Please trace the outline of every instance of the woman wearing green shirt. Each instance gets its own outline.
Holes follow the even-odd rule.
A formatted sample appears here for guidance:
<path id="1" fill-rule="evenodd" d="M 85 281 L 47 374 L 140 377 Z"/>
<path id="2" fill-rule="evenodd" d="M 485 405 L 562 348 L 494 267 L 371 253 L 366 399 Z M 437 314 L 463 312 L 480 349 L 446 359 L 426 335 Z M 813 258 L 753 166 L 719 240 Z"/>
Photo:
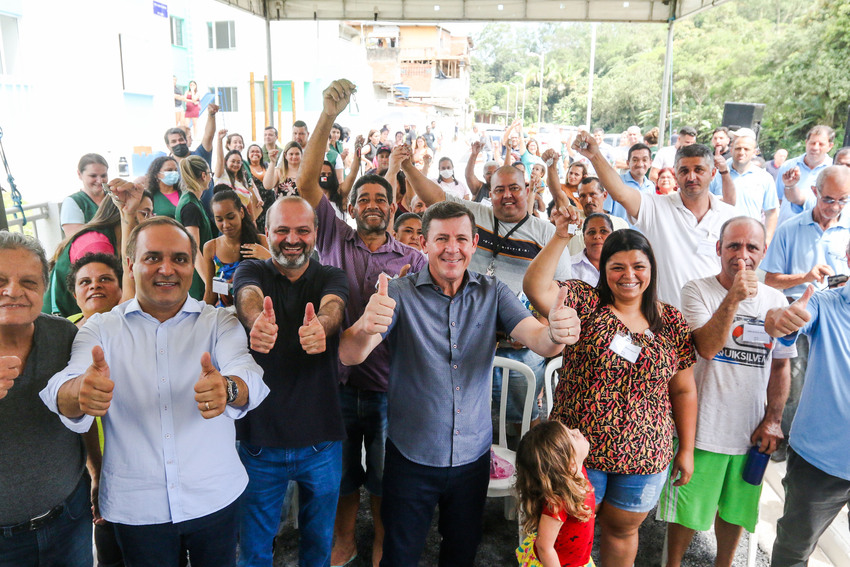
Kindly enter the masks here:
<path id="1" fill-rule="evenodd" d="M 195 270 L 191 287 L 189 293 L 191 297 L 203 301 L 206 285 L 201 275 L 206 271 L 202 251 L 205 243 L 213 237 L 209 221 L 200 202 L 200 197 L 212 178 L 207 161 L 198 156 L 190 156 L 182 160 L 179 167 L 182 183 L 182 193 L 177 204 L 174 218 L 183 225 L 195 240 L 198 246 L 198 253 L 195 260 Z"/>

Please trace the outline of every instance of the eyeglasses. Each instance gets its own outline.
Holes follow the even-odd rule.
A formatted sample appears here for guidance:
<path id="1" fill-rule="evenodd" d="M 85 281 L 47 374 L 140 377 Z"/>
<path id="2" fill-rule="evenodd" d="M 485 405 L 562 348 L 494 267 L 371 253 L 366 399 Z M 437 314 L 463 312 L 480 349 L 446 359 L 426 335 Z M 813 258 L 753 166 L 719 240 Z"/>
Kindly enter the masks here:
<path id="1" fill-rule="evenodd" d="M 823 196 L 819 198 L 823 203 L 829 205 L 838 204 L 843 207 L 850 203 L 850 197 L 845 197 L 840 199 L 836 199 L 829 197 Z"/>
<path id="2" fill-rule="evenodd" d="M 518 194 L 525 190 L 525 187 L 518 185 L 512 185 L 508 187 L 503 187 L 501 186 L 491 189 L 491 194 L 499 196 L 503 195 L 507 190 L 514 194 Z"/>

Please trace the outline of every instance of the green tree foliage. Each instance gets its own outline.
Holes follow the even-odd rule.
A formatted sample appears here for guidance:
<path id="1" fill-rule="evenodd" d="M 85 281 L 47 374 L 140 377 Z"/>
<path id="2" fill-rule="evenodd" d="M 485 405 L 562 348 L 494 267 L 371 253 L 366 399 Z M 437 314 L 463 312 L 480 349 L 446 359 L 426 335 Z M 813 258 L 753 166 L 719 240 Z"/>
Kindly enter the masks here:
<path id="1" fill-rule="evenodd" d="M 674 129 L 689 124 L 700 129 L 700 139 L 706 142 L 714 125 L 720 124 L 725 102 L 755 102 L 766 104 L 760 144 L 767 153 L 780 146 L 799 153 L 807 130 L 815 124 L 829 124 L 842 134 L 850 102 L 850 72 L 846 71 L 850 44 L 850 2 L 844 0 L 738 0 L 675 23 L 672 98 L 669 119 Z M 589 66 L 590 24 L 497 24 L 488 24 L 475 40 L 476 49 L 472 64 L 472 97 L 478 109 L 488 110 L 497 105 L 503 112 L 507 103 L 505 84 L 526 83 L 525 122 L 536 122 L 539 81 L 539 59 L 527 52 L 545 52 L 543 121 L 575 126 L 585 121 Z M 598 24 L 591 124 L 616 133 L 635 123 L 645 130 L 658 123 L 666 34 L 666 26 L 654 24 Z M 511 114 L 514 107 L 515 89 L 511 89 Z"/>

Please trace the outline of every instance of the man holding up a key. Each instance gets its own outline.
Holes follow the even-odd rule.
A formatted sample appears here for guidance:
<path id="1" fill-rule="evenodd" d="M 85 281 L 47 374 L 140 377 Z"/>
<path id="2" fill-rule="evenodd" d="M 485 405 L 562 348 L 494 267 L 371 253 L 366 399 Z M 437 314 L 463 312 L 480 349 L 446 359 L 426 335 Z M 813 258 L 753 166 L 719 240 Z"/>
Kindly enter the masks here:
<path id="1" fill-rule="evenodd" d="M 265 371 L 265 380 L 270 389 L 269 399 L 238 424 L 239 454 L 250 478 L 240 512 L 240 566 L 272 565 L 273 540 L 277 530 L 288 481 L 296 481 L 299 487 L 300 565 L 329 565 L 335 513 L 339 493 L 341 470 L 341 443 L 345 434 L 338 398 L 338 334 L 349 293 L 345 272 L 338 268 L 322 265 L 310 258 L 315 247 L 318 219 L 310 204 L 299 197 L 286 197 L 276 201 L 267 212 L 266 232 L 272 256 L 269 260 L 245 260 L 239 266 L 233 279 L 238 317 L 250 332 L 250 345 L 256 361 Z"/>
<path id="2" fill-rule="evenodd" d="M 467 270 L 479 240 L 473 214 L 463 204 L 445 200 L 430 207 L 425 213 L 420 240 L 428 256 L 428 269 L 388 282 L 386 275 L 380 275 L 378 292 L 371 297 L 362 317 L 342 334 L 339 353 L 342 364 L 358 364 L 386 338 L 391 356 L 388 396 L 388 434 L 383 483 L 382 514 L 386 528 L 382 565 L 418 566 L 435 508 L 440 505 L 441 565 L 472 565 L 482 534 L 482 516 L 489 478 L 489 452 L 492 440 L 489 397 L 490 373 L 496 349 L 491 340 L 497 331 L 511 334 L 541 356 L 551 357 L 578 340 L 581 326 L 574 310 L 560 303 L 550 311 L 549 328 L 537 321 L 503 281 Z"/>

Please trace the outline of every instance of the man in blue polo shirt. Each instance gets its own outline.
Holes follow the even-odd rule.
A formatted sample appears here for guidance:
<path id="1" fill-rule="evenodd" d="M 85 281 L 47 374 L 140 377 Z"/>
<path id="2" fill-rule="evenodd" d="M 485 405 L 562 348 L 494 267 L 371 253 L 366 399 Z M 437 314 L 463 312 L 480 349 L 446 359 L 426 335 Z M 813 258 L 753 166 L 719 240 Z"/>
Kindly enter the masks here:
<path id="1" fill-rule="evenodd" d="M 575 311 L 565 306 L 563 293 L 549 317 L 549 328 L 538 322 L 506 285 L 494 277 L 467 271 L 478 241 L 474 215 L 461 203 L 446 201 L 432 205 L 425 213 L 420 241 L 428 255 L 428 269 L 388 282 L 385 274 L 380 276 L 378 292 L 371 297 L 362 317 L 342 334 L 339 358 L 344 365 L 358 364 L 386 338 L 391 356 L 388 396 L 388 436 L 384 471 L 382 513 L 386 529 L 382 565 L 418 566 L 435 507 L 440 504 L 441 565 L 472 565 L 483 532 L 482 517 L 489 479 L 489 452 L 492 441 L 489 398 L 490 372 L 495 354 L 492 339 L 498 330 L 511 335 L 542 356 L 549 357 L 561 352 L 563 345 L 576 342 L 580 327 Z"/>
<path id="2" fill-rule="evenodd" d="M 813 208 L 793 217 L 777 229 L 773 240 L 761 265 L 761 269 L 766 272 L 765 283 L 782 291 L 792 301 L 801 298 L 807 284 L 814 284 L 820 289 L 826 289 L 829 276 L 850 273 L 844 258 L 844 252 L 850 238 L 850 212 L 844 210 L 850 199 L 850 169 L 842 166 L 829 166 L 820 172 L 815 189 L 817 200 Z M 784 411 L 782 426 L 783 432 L 787 436 L 799 401 L 805 375 L 808 356 L 808 340 L 804 337 L 797 342 L 798 357 L 792 361 L 791 391 Z M 783 460 L 784 449 L 779 449 L 773 459 Z"/>
<path id="3" fill-rule="evenodd" d="M 808 337 L 812 356 L 799 406 L 791 431 L 786 475 L 783 481 L 786 493 L 784 512 L 777 525 L 777 534 L 772 553 L 772 567 L 788 567 L 805 565 L 817 544 L 819 538 L 844 506 L 850 503 L 850 454 L 845 433 L 850 426 L 850 336 L 847 332 L 847 322 L 850 317 L 850 285 L 815 294 L 810 286 L 801 298 L 787 307 L 769 311 L 764 330 L 785 344 L 791 344 L 800 332 Z M 850 247 L 844 251 L 850 264 Z"/>
<path id="4" fill-rule="evenodd" d="M 634 189 L 642 193 L 649 194 L 655 194 L 655 185 L 646 175 L 652 161 L 651 150 L 648 146 L 642 143 L 636 143 L 629 148 L 627 160 L 629 171 L 620 175 L 624 185 L 629 188 Z M 609 195 L 602 207 L 606 211 L 610 211 L 610 214 L 628 221 L 628 214 L 623 206 Z"/>
<path id="5" fill-rule="evenodd" d="M 806 150 L 804 154 L 786 161 L 777 172 L 776 181 L 777 195 L 782 204 L 779 212 L 778 227 L 795 215 L 810 209 L 814 206 L 816 198 L 811 189 L 814 185 L 821 171 L 833 163 L 828 153 L 833 147 L 835 132 L 830 126 L 818 125 L 809 130 L 806 136 Z"/>

